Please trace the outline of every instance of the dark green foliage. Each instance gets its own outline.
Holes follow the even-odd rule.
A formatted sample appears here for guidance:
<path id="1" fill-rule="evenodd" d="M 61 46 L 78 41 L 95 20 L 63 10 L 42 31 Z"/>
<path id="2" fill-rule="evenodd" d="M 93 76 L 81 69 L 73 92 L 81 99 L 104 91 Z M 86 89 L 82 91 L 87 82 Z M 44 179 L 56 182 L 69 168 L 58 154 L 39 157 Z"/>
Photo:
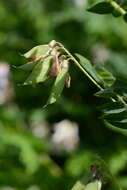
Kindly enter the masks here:
<path id="1" fill-rule="evenodd" d="M 101 2 L 97 4 L 96 4 L 91 7 L 87 9 L 90 13 L 91 12 L 99 14 L 107 14 L 112 13 L 113 9 L 113 7 L 107 2 Z"/>
<path id="2" fill-rule="evenodd" d="M 127 158 L 126 143 L 126 106 L 120 101 L 121 95 L 126 104 L 127 98 L 126 88 L 127 40 L 126 34 L 127 28 L 126 23 L 121 19 L 111 18 L 111 15 L 105 16 L 94 15 L 84 10 L 91 6 L 95 1 L 84 1 L 80 8 L 79 1 L 53 0 L 23 0 L 19 2 L 18 0 L 0 0 L 0 23 L 1 27 L 0 36 L 0 58 L 1 62 L 7 62 L 11 68 L 9 81 L 11 85 L 10 91 L 6 91 L 10 98 L 6 102 L 0 105 L 0 189 L 3 190 L 11 188 L 17 190 L 48 190 L 52 189 L 59 190 L 70 190 L 78 179 L 79 182 L 83 175 L 83 181 L 87 185 L 93 177 L 88 175 L 90 171 L 90 165 L 95 163 L 96 154 L 102 157 L 113 174 L 114 178 L 110 176 L 102 185 L 103 189 L 113 190 L 120 189 L 117 181 L 123 189 L 127 190 L 126 169 Z M 19 86 L 17 85 L 29 77 L 38 64 L 42 66 L 42 62 L 37 61 L 33 55 L 28 61 L 21 55 L 39 44 L 46 44 L 53 39 L 60 41 L 72 54 L 77 52 L 85 56 L 83 63 L 80 62 L 80 66 L 88 72 L 91 77 L 96 80 L 103 89 L 100 93 L 105 96 L 107 92 L 107 88 L 113 91 L 113 97 L 117 101 L 115 102 L 108 98 L 99 98 L 92 96 L 99 90 L 83 74 L 76 66 L 73 61 L 69 60 L 69 70 L 72 80 L 70 89 L 65 88 L 59 100 L 54 104 L 43 109 L 43 106 L 46 102 L 56 79 L 49 77 L 48 68 L 44 79 L 49 79 L 42 83 L 42 78 L 37 81 L 36 75 L 31 79 L 35 82 L 39 82 L 39 84 L 31 86 Z M 66 152 L 57 153 L 51 141 L 52 134 L 54 129 L 53 124 L 58 122 L 66 118 L 78 123 L 80 141 L 79 145 L 75 151 L 70 153 Z M 47 124 L 49 125 L 47 135 L 43 137 L 41 129 Z M 126 11 L 126 2 L 118 0 L 116 2 Z M 58 98 L 62 89 L 55 94 Z M 105 125 L 100 120 L 104 118 Z M 85 61 L 88 66 L 83 66 Z M 37 68 L 37 74 L 41 72 Z M 126 15 L 121 16 L 126 19 Z M 12 96 L 10 93 L 13 88 Z M 104 170 L 109 173 L 107 168 Z M 98 110 L 95 108 L 101 106 Z M 102 172 L 105 178 L 106 174 Z M 13 68 L 14 64 L 17 69 Z M 35 129 L 39 129 L 38 133 Z M 86 182 L 84 178 L 88 178 Z M 2 99 L 0 96 L 0 103 Z M 117 120 L 116 116 L 119 116 Z M 117 180 L 114 180 L 115 176 Z"/>

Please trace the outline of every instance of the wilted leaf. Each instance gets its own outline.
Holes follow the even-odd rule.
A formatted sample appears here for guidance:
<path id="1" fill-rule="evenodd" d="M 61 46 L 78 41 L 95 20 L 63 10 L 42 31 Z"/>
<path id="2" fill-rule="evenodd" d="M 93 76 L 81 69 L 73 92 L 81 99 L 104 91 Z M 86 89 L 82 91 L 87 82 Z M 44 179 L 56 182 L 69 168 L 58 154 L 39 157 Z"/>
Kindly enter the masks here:
<path id="1" fill-rule="evenodd" d="M 29 58 L 33 60 L 40 56 L 41 56 L 45 55 L 49 50 L 51 48 L 47 45 L 41 45 L 37 46 L 31 49 L 31 50 L 24 54 L 24 57 Z"/>
<path id="2" fill-rule="evenodd" d="M 113 7 L 109 4 L 111 3 L 105 2 L 101 2 L 97 4 L 96 4 L 89 8 L 87 10 L 94 13 L 103 14 L 107 14 L 112 13 L 113 9 Z"/>
<path id="3" fill-rule="evenodd" d="M 85 190 L 85 185 L 80 181 L 78 181 L 72 188 L 71 190 Z"/>
<path id="4" fill-rule="evenodd" d="M 48 100 L 47 105 L 50 104 L 54 103 L 60 96 L 65 84 L 66 79 L 68 72 L 68 67 L 65 68 L 64 66 L 59 73 L 54 83 L 52 88 L 51 93 Z"/>
<path id="5" fill-rule="evenodd" d="M 101 83 L 101 80 L 98 74 L 95 69 L 90 62 L 90 61 L 81 55 L 80 54 L 76 54 L 76 55 L 79 59 L 79 62 L 81 65 L 91 76 L 93 78 L 98 82 Z"/>
<path id="6" fill-rule="evenodd" d="M 51 59 L 52 57 L 50 56 L 44 59 L 45 60 L 40 60 L 40 61 L 36 63 L 36 65 L 30 75 L 26 80 L 24 83 L 24 85 L 34 84 L 45 81 L 47 79 L 49 70 L 51 65 Z"/>
<path id="7" fill-rule="evenodd" d="M 15 68 L 20 69 L 26 71 L 32 71 L 32 70 L 36 64 L 35 62 L 29 62 L 27 63 L 22 65 Z"/>
<path id="8" fill-rule="evenodd" d="M 102 183 L 100 182 L 102 181 L 97 180 L 95 181 L 90 183 L 86 185 L 84 190 L 101 190 Z"/>

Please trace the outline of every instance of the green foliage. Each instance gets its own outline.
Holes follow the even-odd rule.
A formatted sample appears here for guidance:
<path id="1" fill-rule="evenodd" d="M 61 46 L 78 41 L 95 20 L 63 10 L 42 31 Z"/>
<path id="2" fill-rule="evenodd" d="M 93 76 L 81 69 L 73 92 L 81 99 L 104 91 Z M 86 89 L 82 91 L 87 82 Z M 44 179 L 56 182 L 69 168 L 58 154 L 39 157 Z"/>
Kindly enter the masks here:
<path id="1" fill-rule="evenodd" d="M 11 65 L 16 65 L 17 70 L 12 68 L 10 74 L 11 88 L 14 94 L 11 96 L 8 90 L 9 99 L 5 103 L 0 105 L 0 189 L 4 190 L 9 188 L 17 190 L 49 190 L 53 188 L 57 190 L 70 190 L 76 181 L 80 181 L 81 177 L 84 176 L 83 183 L 88 184 L 91 180 L 91 175 L 87 176 L 91 164 L 95 164 L 92 155 L 98 154 L 105 160 L 107 165 L 120 184 L 121 188 L 117 183 L 112 184 L 114 178 L 110 177 L 102 183 L 102 189 L 106 189 L 110 190 L 114 189 L 127 189 L 126 170 L 126 164 L 127 160 L 126 151 L 126 137 L 119 134 L 126 134 L 126 104 L 127 99 L 126 86 L 126 64 L 127 40 L 126 36 L 127 26 L 125 22 L 121 19 L 111 18 L 111 15 L 100 16 L 96 14 L 91 14 L 83 9 L 93 6 L 93 0 L 88 1 L 84 1 L 80 8 L 79 1 L 53 0 L 55 1 L 43 0 L 22 0 L 20 3 L 16 0 L 0 0 L 0 10 L 1 14 L 0 21 L 1 26 L 0 37 L 0 60 Z M 39 56 L 43 54 L 49 53 L 49 44 L 40 47 L 46 47 L 44 51 L 33 48 L 30 58 L 26 57 L 28 63 L 24 64 L 25 60 L 22 54 L 33 47 L 39 47 L 37 44 L 46 44 L 53 39 L 62 42 L 70 52 L 77 52 L 83 55 L 81 59 L 76 56 L 76 64 L 68 55 L 62 48 L 60 52 L 69 62 L 69 70 L 72 80 L 70 89 L 64 89 L 64 93 L 60 93 L 62 88 L 52 89 L 56 82 L 58 75 L 54 77 L 53 64 L 52 58 L 49 65 L 43 63 L 50 57 L 44 57 L 43 61 L 35 59 L 35 54 L 40 60 Z M 79 124 L 79 134 L 80 142 L 75 152 L 68 153 L 62 152 L 58 153 L 53 145 L 51 141 L 53 125 L 61 120 L 67 118 L 74 121 Z M 61 94 L 61 97 L 53 106 L 49 106 L 44 109 L 41 107 L 45 104 L 51 89 L 56 92 L 55 99 Z M 126 2 L 118 0 L 116 2 L 122 9 L 113 10 L 112 14 L 116 16 L 121 15 L 126 21 L 126 15 L 123 11 L 127 11 L 126 6 Z M 28 79 L 32 73 L 33 86 L 18 86 L 17 84 Z M 103 89 L 98 92 L 96 87 L 85 77 L 81 74 L 79 69 Z M 48 132 L 43 137 L 43 127 L 48 125 Z M 67 85 L 68 77 L 67 73 L 67 80 L 56 84 Z M 111 130 L 108 130 L 101 121 L 102 118 Z M 103 98 L 99 99 L 93 96 L 94 93 Z M 99 120 L 100 112 L 102 110 L 102 116 Z M 115 134 L 112 130 L 119 132 Z M 109 173 L 107 167 L 105 172 Z M 0 93 L 0 103 L 2 99 Z M 96 110 L 96 106 L 100 108 Z M 0 78 L 0 85 L 2 80 Z M 119 115 L 118 119 L 115 117 Z"/>
<path id="2" fill-rule="evenodd" d="M 117 1 L 113 0 L 106 0 L 108 1 L 104 1 L 96 4 L 92 6 L 88 9 L 87 10 L 94 13 L 101 14 L 111 14 L 115 17 L 123 16 L 123 17 L 126 22 L 126 15 L 127 13 L 125 8 L 124 3 L 123 3 L 122 7 L 121 4 L 117 3 Z"/>
<path id="3" fill-rule="evenodd" d="M 112 13 L 113 9 L 113 7 L 107 2 L 101 2 L 99 3 L 94 5 L 88 9 L 87 10 L 94 13 L 103 14 L 107 14 Z"/>

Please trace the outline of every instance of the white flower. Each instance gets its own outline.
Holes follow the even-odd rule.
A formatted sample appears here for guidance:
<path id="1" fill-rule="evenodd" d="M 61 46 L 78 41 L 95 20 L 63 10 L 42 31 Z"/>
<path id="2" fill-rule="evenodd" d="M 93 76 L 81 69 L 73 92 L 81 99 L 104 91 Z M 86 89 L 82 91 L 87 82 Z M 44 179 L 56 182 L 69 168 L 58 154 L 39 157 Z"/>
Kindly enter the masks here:
<path id="1" fill-rule="evenodd" d="M 58 151 L 64 150 L 69 152 L 74 151 L 77 146 L 79 142 L 79 134 L 78 125 L 75 123 L 68 120 L 64 120 L 60 122 L 55 124 L 54 127 L 54 132 L 52 136 L 52 139 L 51 139 L 55 149 Z"/>

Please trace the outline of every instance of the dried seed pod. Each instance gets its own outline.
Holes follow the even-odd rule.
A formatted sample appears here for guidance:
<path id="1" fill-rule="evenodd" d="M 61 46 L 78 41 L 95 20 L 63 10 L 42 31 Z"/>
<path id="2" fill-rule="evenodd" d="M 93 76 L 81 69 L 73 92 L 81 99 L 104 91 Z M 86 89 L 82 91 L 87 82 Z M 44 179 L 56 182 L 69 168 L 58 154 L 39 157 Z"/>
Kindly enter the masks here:
<path id="1" fill-rule="evenodd" d="M 52 77 L 56 77 L 60 71 L 61 70 L 61 66 L 55 63 L 54 62 L 51 68 L 51 70 L 49 76 Z"/>

